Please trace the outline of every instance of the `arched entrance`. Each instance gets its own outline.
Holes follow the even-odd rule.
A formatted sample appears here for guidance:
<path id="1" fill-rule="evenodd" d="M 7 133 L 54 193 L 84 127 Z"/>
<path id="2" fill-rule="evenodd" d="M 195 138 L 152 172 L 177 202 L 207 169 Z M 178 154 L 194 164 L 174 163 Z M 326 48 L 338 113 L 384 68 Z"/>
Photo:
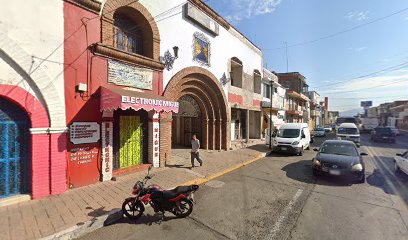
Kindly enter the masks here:
<path id="1" fill-rule="evenodd" d="M 173 114 L 172 133 L 172 146 L 178 146 L 191 147 L 191 139 L 193 134 L 197 135 L 200 140 L 202 136 L 201 129 L 201 119 L 202 119 L 200 107 L 196 101 L 192 96 L 188 95 L 184 95 L 178 100 L 179 104 L 179 111 L 177 114 Z"/>
<path id="2" fill-rule="evenodd" d="M 31 157 L 30 134 L 29 130 L 31 126 L 30 120 L 27 114 L 17 105 L 5 99 L 0 97 L 0 198 L 1 198 L 24 193 L 29 193 L 31 190 Z"/>
<path id="3" fill-rule="evenodd" d="M 180 103 L 180 113 L 173 116 L 171 138 L 173 146 L 177 145 L 190 146 L 191 134 L 197 134 L 201 142 L 202 148 L 207 149 L 218 150 L 223 149 L 227 150 L 229 145 L 230 137 L 228 125 L 230 121 L 224 92 L 217 78 L 210 72 L 204 68 L 196 67 L 189 67 L 180 71 L 172 78 L 167 86 L 164 94 L 167 98 Z"/>

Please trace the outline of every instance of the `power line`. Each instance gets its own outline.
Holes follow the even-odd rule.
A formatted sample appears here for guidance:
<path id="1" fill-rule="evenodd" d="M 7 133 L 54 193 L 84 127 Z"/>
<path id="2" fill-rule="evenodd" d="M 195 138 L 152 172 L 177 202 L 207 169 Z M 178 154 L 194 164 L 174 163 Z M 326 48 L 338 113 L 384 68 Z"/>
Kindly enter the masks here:
<path id="1" fill-rule="evenodd" d="M 332 92 L 320 91 L 323 92 L 326 94 L 330 94 L 343 93 L 358 92 L 367 90 L 377 88 L 391 85 L 404 82 L 408 82 L 406 79 L 405 80 L 392 82 L 390 83 L 385 84 L 372 87 L 368 88 L 361 89 L 357 90 L 343 91 L 336 91 Z"/>
<path id="2" fill-rule="evenodd" d="M 353 27 L 324 36 L 315 39 L 297 43 L 288 46 L 289 48 L 294 47 L 310 44 L 323 40 L 337 36 L 342 34 L 347 33 L 366 26 L 383 20 L 393 16 L 399 14 L 408 10 L 408 8 L 405 8 L 398 11 L 394 12 L 390 14 L 373 20 L 362 24 L 357 25 Z M 267 51 L 280 50 L 285 49 L 285 47 L 277 47 L 279 48 L 262 49 L 263 51 Z"/>
<path id="3" fill-rule="evenodd" d="M 29 75 L 33 73 L 47 60 L 61 47 L 63 46 L 65 42 L 69 39 L 90 21 L 91 21 L 100 17 L 102 17 L 98 15 L 95 16 L 91 18 L 86 18 L 85 21 L 82 21 L 82 24 L 67 37 L 53 50 L 52 50 L 50 54 L 41 61 L 29 74 Z M 127 6 L 132 4 L 136 2 L 138 2 L 138 0 L 132 0 L 132 1 L 125 5 L 123 6 Z M 117 9 L 113 9 L 113 10 L 106 12 L 109 13 L 110 13 L 116 10 Z"/>
<path id="4" fill-rule="evenodd" d="M 389 96 L 373 97 L 368 97 L 370 96 L 364 97 L 330 97 L 330 99 L 348 99 L 352 100 L 357 99 L 377 99 L 388 98 L 392 98 L 407 97 L 408 99 L 408 95 L 401 95 L 397 96 L 393 95 L 387 95 Z"/>
<path id="5" fill-rule="evenodd" d="M 403 62 L 405 63 L 400 63 L 400 64 L 385 68 L 371 73 L 359 76 L 350 80 L 336 82 L 334 83 L 327 84 L 314 87 L 312 88 L 324 88 L 340 84 L 351 82 L 359 79 L 368 77 L 376 75 L 376 74 L 394 70 L 398 70 L 404 68 L 408 66 L 408 62 Z"/>
<path id="6" fill-rule="evenodd" d="M 186 3 L 184 2 L 163 12 L 153 17 L 146 23 L 142 23 L 135 25 L 128 29 L 126 29 L 126 32 L 129 32 L 137 29 L 143 26 L 146 26 L 154 22 L 157 23 L 175 16 L 182 13 L 184 11 L 182 10 L 171 15 L 165 17 L 161 19 L 156 19 L 161 15 L 171 12 L 171 11 L 180 7 Z M 108 40 L 112 39 L 112 38 L 117 36 L 120 33 L 118 32 L 115 33 L 111 35 L 110 35 L 104 39 L 102 39 L 102 42 Z M 205 1 L 201 1 L 204 3 L 208 2 L 210 0 L 203 0 Z M 114 25 L 114 23 L 108 22 L 106 23 Z M 192 6 L 188 7 L 190 8 L 194 7 Z"/>
<path id="7" fill-rule="evenodd" d="M 348 72 L 348 73 L 340 75 L 341 76 L 337 76 L 336 75 L 337 79 L 348 77 L 346 78 L 350 78 L 355 79 L 359 77 L 356 77 L 352 76 L 357 74 L 355 73 Z M 310 87 L 315 88 L 319 88 L 324 87 L 327 85 L 329 86 L 335 83 L 340 82 L 344 82 L 342 81 L 336 81 L 333 83 L 331 83 L 323 85 L 316 86 L 316 85 L 311 84 Z M 401 52 L 388 57 L 393 57 L 397 56 L 402 55 Z M 369 71 L 365 70 L 366 71 L 361 71 L 360 75 L 369 73 Z M 407 56 L 406 56 L 402 58 L 397 61 L 407 60 Z M 377 66 L 380 67 L 385 67 L 388 65 L 382 64 L 381 64 Z M 375 62 L 365 66 L 366 67 L 374 64 Z M 330 79 L 334 77 L 330 77 L 328 78 L 326 77 L 325 79 Z M 408 51 L 404 51 L 404 53 L 408 52 Z M 393 61 L 395 61 L 394 59 Z M 344 72 L 346 72 L 345 70 Z"/>

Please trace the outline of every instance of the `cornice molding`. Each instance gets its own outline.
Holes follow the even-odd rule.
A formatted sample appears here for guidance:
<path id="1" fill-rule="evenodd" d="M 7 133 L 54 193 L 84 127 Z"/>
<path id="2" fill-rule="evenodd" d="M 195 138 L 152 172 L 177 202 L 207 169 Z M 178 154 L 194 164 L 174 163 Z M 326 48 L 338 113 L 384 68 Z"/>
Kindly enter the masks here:
<path id="1" fill-rule="evenodd" d="M 91 49 L 94 54 L 113 59 L 119 60 L 125 62 L 142 67 L 152 69 L 152 70 L 163 71 L 164 67 L 164 64 L 160 62 L 150 58 L 145 57 L 140 55 L 127 52 L 117 49 L 113 47 L 104 45 L 100 43 L 99 43 L 92 45 Z"/>
<path id="2" fill-rule="evenodd" d="M 63 0 L 65 1 L 73 4 L 77 6 L 93 12 L 98 14 L 100 13 L 102 4 L 100 2 L 93 0 Z"/>

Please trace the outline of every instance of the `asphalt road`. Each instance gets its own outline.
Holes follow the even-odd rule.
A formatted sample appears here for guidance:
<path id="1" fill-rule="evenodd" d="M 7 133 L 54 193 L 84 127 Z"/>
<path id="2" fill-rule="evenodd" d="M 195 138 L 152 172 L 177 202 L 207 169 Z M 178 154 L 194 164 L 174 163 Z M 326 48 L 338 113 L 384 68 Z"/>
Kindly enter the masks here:
<path id="1" fill-rule="evenodd" d="M 311 170 L 311 160 L 315 153 L 311 150 L 305 152 L 304 156 L 289 156 L 274 154 L 247 166 L 209 182 L 198 191 L 195 196 L 197 203 L 192 214 L 187 219 L 176 219 L 168 212 L 165 219 L 161 224 L 150 209 L 138 222 L 132 222 L 125 219 L 113 225 L 102 228 L 81 238 L 85 240 L 124 239 L 294 239 L 328 240 L 333 239 L 343 240 L 348 239 L 388 239 L 397 240 L 408 239 L 408 176 L 393 173 L 393 156 L 408 148 L 408 137 L 399 137 L 397 144 L 371 143 L 367 136 L 363 136 L 361 151 L 370 154 L 365 157 L 366 168 L 366 184 L 351 184 L 346 179 L 325 177 L 313 178 Z M 319 137 L 313 145 L 318 146 L 324 139 Z"/>

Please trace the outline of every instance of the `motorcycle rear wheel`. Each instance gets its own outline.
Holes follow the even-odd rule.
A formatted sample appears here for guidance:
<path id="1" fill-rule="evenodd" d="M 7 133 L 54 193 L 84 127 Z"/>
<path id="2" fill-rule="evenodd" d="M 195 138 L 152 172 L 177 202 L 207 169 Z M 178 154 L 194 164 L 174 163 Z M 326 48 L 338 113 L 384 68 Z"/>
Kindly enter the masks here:
<path id="1" fill-rule="evenodd" d="M 188 216 L 192 213 L 193 209 L 193 203 L 191 200 L 184 198 L 178 202 L 178 207 L 177 205 L 173 211 L 173 214 L 178 217 L 180 218 L 184 218 Z"/>
<path id="2" fill-rule="evenodd" d="M 143 213 L 145 209 L 143 204 L 142 202 L 138 200 L 136 202 L 135 198 L 126 198 L 122 205 L 122 211 L 126 217 L 127 217 L 132 220 L 135 220 L 139 218 Z"/>

